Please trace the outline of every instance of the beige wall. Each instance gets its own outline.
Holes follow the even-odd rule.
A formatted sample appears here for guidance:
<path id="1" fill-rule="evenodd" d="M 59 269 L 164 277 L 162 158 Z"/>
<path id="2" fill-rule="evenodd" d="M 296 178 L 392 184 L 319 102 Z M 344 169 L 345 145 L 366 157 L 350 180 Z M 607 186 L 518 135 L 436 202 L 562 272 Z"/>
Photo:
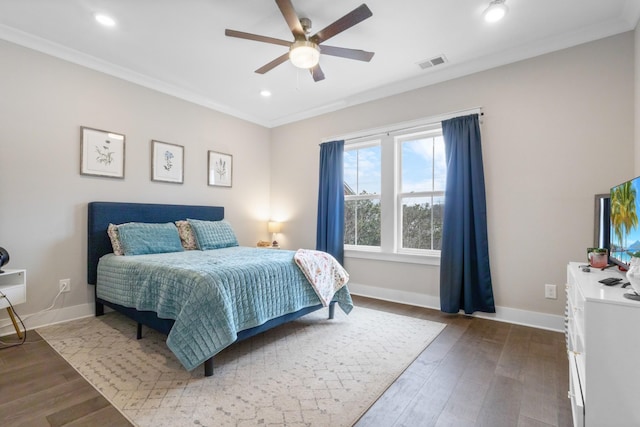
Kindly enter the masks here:
<path id="1" fill-rule="evenodd" d="M 9 250 L 11 258 L 8 268 L 26 268 L 28 279 L 27 303 L 16 308 L 22 314 L 32 313 L 49 306 L 57 292 L 59 279 L 71 278 L 72 290 L 55 308 L 74 306 L 92 301 L 93 287 L 86 284 L 86 204 L 92 200 L 215 205 L 225 206 L 227 218 L 234 226 L 241 244 L 252 245 L 260 238 L 267 238 L 266 224 L 269 214 L 269 130 L 121 80 L 5 42 L 0 42 L 0 190 L 0 245 Z M 83 176 L 79 175 L 80 125 L 119 132 L 126 135 L 126 168 L 124 180 Z M 150 182 L 150 142 L 151 138 L 185 146 L 185 176 L 183 185 Z M 207 186 L 207 149 L 233 154 L 234 164 L 232 189 Z"/>
<path id="2" fill-rule="evenodd" d="M 316 199 L 318 180 L 318 143 L 328 137 L 482 105 L 484 113 L 482 128 L 492 275 L 497 306 L 561 315 L 564 309 L 564 287 L 567 261 L 584 259 L 585 248 L 592 244 L 594 194 L 608 191 L 611 186 L 633 176 L 634 118 L 634 33 L 631 32 L 487 71 L 273 129 L 271 157 L 272 204 L 287 220 L 282 242 L 289 247 L 312 247 L 315 243 Z M 438 267 L 376 261 L 346 259 L 352 282 L 394 291 L 399 294 L 438 296 Z M 545 283 L 558 284 L 558 300 L 544 299 Z"/>
<path id="3" fill-rule="evenodd" d="M 268 238 L 264 223 L 269 216 L 286 221 L 279 240 L 286 248 L 315 247 L 316 199 L 318 180 L 318 144 L 327 137 L 478 106 L 484 109 L 482 132 L 488 203 L 490 247 L 497 306 L 562 315 L 566 261 L 581 259 L 585 248 L 591 244 L 593 196 L 634 175 L 633 155 L 624 155 L 634 148 L 634 79 L 640 79 L 638 71 L 634 72 L 634 33 L 628 33 L 332 113 L 270 130 L 5 42 L 0 42 L 0 244 L 11 252 L 10 268 L 28 269 L 28 302 L 18 308 L 21 314 L 34 313 L 48 306 L 57 292 L 59 279 L 72 278 L 72 290 L 56 307 L 69 307 L 91 303 L 93 288 L 86 285 L 86 203 L 93 200 L 224 205 L 242 245 L 252 245 L 260 238 Z M 351 259 L 346 264 L 353 281 L 391 293 L 438 296 L 438 267 Z M 124 133 L 127 139 L 125 180 L 79 176 L 79 127 L 83 125 Z M 150 182 L 150 139 L 185 145 L 185 185 Z M 234 155 L 234 181 L 232 190 L 206 186 L 206 150 L 224 151 Z M 559 284 L 559 300 L 543 299 L 543 284 Z"/>

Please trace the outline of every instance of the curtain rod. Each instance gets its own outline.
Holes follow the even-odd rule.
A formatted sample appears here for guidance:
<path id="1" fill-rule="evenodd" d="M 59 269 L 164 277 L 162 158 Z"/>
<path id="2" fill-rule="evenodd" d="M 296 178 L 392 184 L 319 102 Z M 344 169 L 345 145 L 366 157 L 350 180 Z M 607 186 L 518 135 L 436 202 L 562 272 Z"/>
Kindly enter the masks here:
<path id="1" fill-rule="evenodd" d="M 391 133 L 415 129 L 431 124 L 452 118 L 462 115 L 468 115 L 476 113 L 483 117 L 482 107 L 476 107 L 468 109 L 455 111 L 408 122 L 400 123 L 383 128 L 377 128 L 365 130 L 348 134 L 345 134 L 328 138 L 323 138 L 322 143 L 339 140 L 352 140 L 377 136 L 387 135 Z"/>

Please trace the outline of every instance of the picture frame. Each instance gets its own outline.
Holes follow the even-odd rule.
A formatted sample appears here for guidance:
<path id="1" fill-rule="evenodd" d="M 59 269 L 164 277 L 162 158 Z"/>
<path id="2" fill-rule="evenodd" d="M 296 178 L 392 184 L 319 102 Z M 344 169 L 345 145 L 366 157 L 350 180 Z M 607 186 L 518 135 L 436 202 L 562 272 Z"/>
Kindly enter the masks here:
<path id="1" fill-rule="evenodd" d="M 151 140 L 151 180 L 158 182 L 166 182 L 170 183 L 183 184 L 184 180 L 184 146 L 156 140 Z"/>
<path id="2" fill-rule="evenodd" d="M 232 181 L 233 159 L 232 155 L 209 150 L 208 153 L 208 186 L 232 187 Z"/>
<path id="3" fill-rule="evenodd" d="M 125 147 L 126 139 L 125 135 L 109 131 L 81 126 L 80 175 L 86 175 L 124 179 L 125 163 Z"/>

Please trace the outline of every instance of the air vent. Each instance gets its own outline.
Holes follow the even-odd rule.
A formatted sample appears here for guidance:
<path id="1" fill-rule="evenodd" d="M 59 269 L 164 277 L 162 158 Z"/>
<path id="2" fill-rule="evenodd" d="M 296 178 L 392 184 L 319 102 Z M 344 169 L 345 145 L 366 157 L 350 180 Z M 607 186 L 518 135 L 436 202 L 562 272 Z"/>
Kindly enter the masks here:
<path id="1" fill-rule="evenodd" d="M 443 64 L 447 62 L 445 55 L 440 55 L 424 61 L 418 63 L 421 69 L 426 69 L 435 66 Z"/>

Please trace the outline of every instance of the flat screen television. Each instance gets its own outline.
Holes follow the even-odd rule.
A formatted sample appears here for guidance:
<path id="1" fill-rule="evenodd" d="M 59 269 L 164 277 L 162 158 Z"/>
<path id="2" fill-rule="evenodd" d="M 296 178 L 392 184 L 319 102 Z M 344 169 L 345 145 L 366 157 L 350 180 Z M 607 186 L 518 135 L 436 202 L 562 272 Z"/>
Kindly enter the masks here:
<path id="1" fill-rule="evenodd" d="M 610 193 L 610 233 L 609 240 L 610 262 L 618 265 L 626 269 L 631 259 L 630 253 L 640 251 L 640 229 L 639 225 L 640 207 L 640 176 L 611 188 Z"/>

